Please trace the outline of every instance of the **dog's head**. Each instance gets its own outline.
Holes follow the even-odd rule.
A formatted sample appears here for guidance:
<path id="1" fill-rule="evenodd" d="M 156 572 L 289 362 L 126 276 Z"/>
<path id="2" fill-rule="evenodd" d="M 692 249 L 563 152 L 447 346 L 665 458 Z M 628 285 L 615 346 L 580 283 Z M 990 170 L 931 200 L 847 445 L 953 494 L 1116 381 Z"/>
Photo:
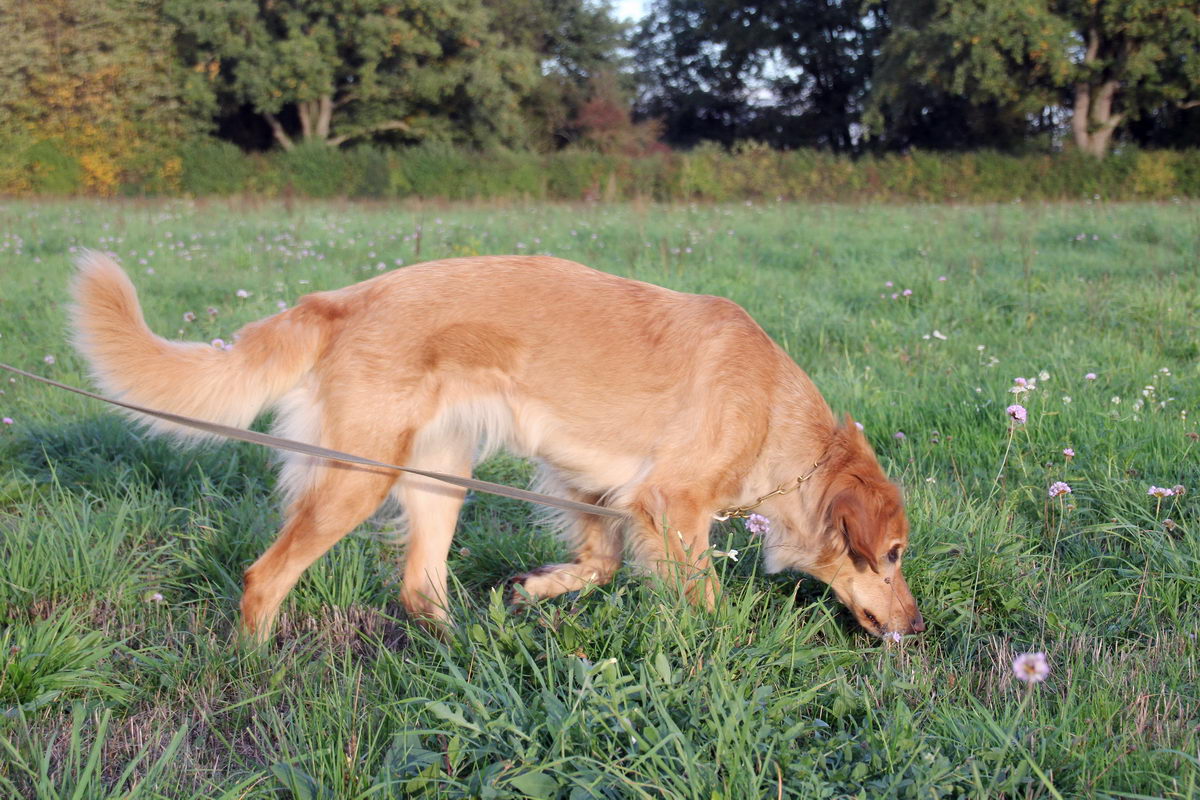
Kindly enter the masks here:
<path id="1" fill-rule="evenodd" d="M 768 540 L 766 566 L 769 572 L 790 569 L 801 570 L 827 583 L 865 629 L 879 636 L 923 632 L 925 624 L 900 569 L 908 542 L 908 525 L 899 489 L 886 479 L 866 438 L 847 417 L 846 423 L 836 429 L 824 462 L 814 474 L 806 500 L 791 499 L 792 508 L 782 508 L 780 527 L 773 526 Z"/>

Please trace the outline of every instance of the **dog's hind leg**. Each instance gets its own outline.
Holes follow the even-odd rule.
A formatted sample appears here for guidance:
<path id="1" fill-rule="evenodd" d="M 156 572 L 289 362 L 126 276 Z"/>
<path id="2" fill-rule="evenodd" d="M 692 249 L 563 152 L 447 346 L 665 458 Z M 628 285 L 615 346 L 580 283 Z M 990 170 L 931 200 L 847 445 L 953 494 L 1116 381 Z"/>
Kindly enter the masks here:
<path id="1" fill-rule="evenodd" d="M 243 632 L 264 642 L 269 636 L 282 601 L 306 569 L 355 527 L 363 521 L 383 502 L 397 479 L 396 472 L 326 461 L 317 461 L 301 468 L 308 474 L 292 476 L 291 500 L 286 513 L 286 521 L 275 541 L 244 573 L 244 591 L 241 605 Z M 384 435 L 368 417 L 326 432 L 322 445 L 391 463 L 404 463 L 413 434 L 400 432 Z"/>
<path id="2" fill-rule="evenodd" d="M 269 636 L 282 601 L 306 569 L 377 508 L 387 495 L 395 479 L 394 473 L 339 465 L 320 467 L 321 475 L 290 507 L 287 520 L 276 540 L 244 574 L 244 591 L 241 606 L 244 633 L 264 642 Z"/>
<path id="3" fill-rule="evenodd" d="M 447 606 L 447 559 L 466 489 L 418 476 L 406 475 L 399 480 L 400 495 L 408 518 L 408 540 L 401 599 L 410 615 L 424 622 L 441 622 L 448 619 Z M 419 436 L 410 461 L 411 465 L 422 469 L 470 477 L 474 442 L 463 433 L 450 431 L 428 441 Z"/>
<path id="4" fill-rule="evenodd" d="M 576 553 L 573 563 L 542 566 L 512 579 L 513 584 L 522 586 L 527 594 L 536 598 L 546 598 L 581 589 L 588 584 L 604 584 L 611 580 L 621 563 L 623 547 L 622 534 L 622 522 L 590 515 L 564 512 L 569 516 L 571 527 L 567 535 L 576 545 Z M 596 497 L 569 490 L 565 493 L 573 499 L 583 502 L 596 503 Z M 515 590 L 513 601 L 521 600 L 520 590 Z"/>

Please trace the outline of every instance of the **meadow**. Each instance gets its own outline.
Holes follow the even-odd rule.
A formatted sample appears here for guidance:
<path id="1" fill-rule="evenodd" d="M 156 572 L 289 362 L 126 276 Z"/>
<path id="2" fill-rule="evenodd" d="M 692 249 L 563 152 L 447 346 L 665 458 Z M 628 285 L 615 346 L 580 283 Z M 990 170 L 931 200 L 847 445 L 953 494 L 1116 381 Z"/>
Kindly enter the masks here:
<path id="1" fill-rule="evenodd" d="M 484 495 L 469 498 L 452 554 L 454 631 L 442 642 L 409 624 L 398 606 L 398 550 L 386 512 L 357 530 L 311 569 L 289 597 L 276 641 L 264 651 L 240 647 L 235 634 L 241 574 L 277 530 L 272 453 L 241 443 L 193 449 L 150 438 L 100 404 L 0 372 L 0 798 L 495 798 L 1008 797 L 1193 798 L 1200 794 L 1200 204 L 813 205 L 778 203 L 711 205 L 396 204 L 226 201 L 0 201 L 0 360 L 78 386 L 89 382 L 64 333 L 72 253 L 86 246 L 117 253 L 137 283 L 151 328 L 167 336 L 212 342 L 304 295 L 426 259 L 485 253 L 549 253 L 685 291 L 724 295 L 742 304 L 815 380 L 834 409 L 861 421 L 888 474 L 903 487 L 913 534 L 904 567 L 929 629 L 895 644 L 868 636 L 816 580 L 761 572 L 758 541 L 738 522 L 714 527 L 713 547 L 739 556 L 715 560 L 725 590 L 713 613 L 689 607 L 674 588 L 622 569 L 613 584 L 515 611 L 500 588 L 512 574 L 562 558 L 562 547 L 524 504 Z M 531 465 L 504 455 L 479 466 L 480 478 L 522 484 Z M 1018 680 L 1013 659 L 1045 652 L 1050 674 L 1039 684 Z"/>

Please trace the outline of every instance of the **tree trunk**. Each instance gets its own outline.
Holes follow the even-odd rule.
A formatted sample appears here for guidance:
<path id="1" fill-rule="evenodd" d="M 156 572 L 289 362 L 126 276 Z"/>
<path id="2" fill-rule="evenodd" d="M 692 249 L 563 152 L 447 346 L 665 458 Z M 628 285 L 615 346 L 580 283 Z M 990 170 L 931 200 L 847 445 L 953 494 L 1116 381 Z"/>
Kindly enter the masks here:
<path id="1" fill-rule="evenodd" d="M 1100 159 L 1105 157 L 1114 132 L 1124 118 L 1124 114 L 1113 112 L 1112 108 L 1114 96 L 1119 85 L 1117 81 L 1110 80 L 1096 88 L 1084 83 L 1076 84 L 1072 124 L 1075 143 L 1080 150 Z"/>
<path id="2" fill-rule="evenodd" d="M 1080 150 L 1100 159 L 1104 158 L 1116 128 L 1124 119 L 1123 113 L 1113 113 L 1113 101 L 1120 84 L 1115 78 L 1096 85 L 1083 81 L 1076 83 L 1072 122 L 1072 128 L 1075 144 Z M 1087 31 L 1087 47 L 1084 58 L 1085 67 L 1095 62 L 1098 58 L 1100 46 L 1100 33 L 1093 24 Z"/>
<path id="3" fill-rule="evenodd" d="M 318 101 L 318 113 L 316 123 L 316 133 L 324 142 L 329 139 L 331 120 L 334 107 L 334 103 L 331 95 L 322 95 Z"/>

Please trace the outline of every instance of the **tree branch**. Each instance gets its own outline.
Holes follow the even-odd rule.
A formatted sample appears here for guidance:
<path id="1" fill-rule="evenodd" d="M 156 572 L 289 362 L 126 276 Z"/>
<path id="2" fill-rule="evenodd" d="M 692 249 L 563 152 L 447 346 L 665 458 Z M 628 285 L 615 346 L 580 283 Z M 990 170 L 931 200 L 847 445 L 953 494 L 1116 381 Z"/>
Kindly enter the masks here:
<path id="1" fill-rule="evenodd" d="M 295 147 L 294 143 L 286 133 L 283 127 L 274 114 L 268 112 L 264 112 L 264 116 L 272 130 L 274 137 L 286 151 L 291 151 Z"/>
<path id="2" fill-rule="evenodd" d="M 363 128 L 356 131 L 338 136 L 327 140 L 327 144 L 331 146 L 336 147 L 349 140 L 370 134 L 391 130 L 397 130 L 406 131 L 410 130 L 410 126 L 405 122 L 398 120 L 392 120 Z"/>

